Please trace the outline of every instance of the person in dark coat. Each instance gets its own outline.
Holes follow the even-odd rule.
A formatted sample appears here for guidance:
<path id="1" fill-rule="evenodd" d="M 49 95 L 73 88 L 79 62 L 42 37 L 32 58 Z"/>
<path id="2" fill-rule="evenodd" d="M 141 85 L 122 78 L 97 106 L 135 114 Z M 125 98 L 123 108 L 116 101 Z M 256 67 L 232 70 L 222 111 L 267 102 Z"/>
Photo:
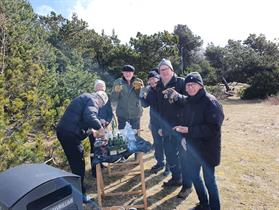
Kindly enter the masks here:
<path id="1" fill-rule="evenodd" d="M 183 186 L 183 191 L 187 191 L 188 195 L 192 192 L 191 187 L 192 185 L 191 180 L 184 179 L 182 180 L 180 165 L 179 157 L 178 144 L 181 138 L 179 134 L 171 128 L 181 124 L 182 116 L 182 107 L 173 102 L 173 97 L 165 92 L 168 88 L 173 89 L 180 93 L 185 93 L 184 83 L 184 79 L 178 76 L 174 73 L 173 68 L 170 61 L 166 59 L 162 59 L 162 60 L 159 64 L 160 81 L 158 82 L 156 90 L 157 96 L 158 107 L 160 119 L 160 128 L 158 131 L 164 140 L 164 146 L 167 162 L 169 165 L 172 176 L 172 178 L 166 182 L 164 182 L 163 187 L 178 186 Z"/>
<path id="2" fill-rule="evenodd" d="M 112 103 L 116 108 L 116 113 L 118 124 L 118 129 L 124 129 L 126 122 L 129 122 L 132 128 L 139 131 L 140 127 L 140 119 L 142 115 L 143 110 L 141 105 L 139 96 L 140 92 L 143 87 L 143 81 L 135 76 L 135 68 L 131 65 L 124 65 L 122 69 L 122 77 L 115 80 L 113 86 L 111 94 L 111 99 Z"/>
<path id="3" fill-rule="evenodd" d="M 102 125 L 106 127 L 112 120 L 113 116 L 113 113 L 110 98 L 108 98 L 108 102 L 102 107 L 100 108 L 98 113 L 98 117 L 100 120 L 102 124 Z M 106 85 L 104 81 L 102 80 L 96 80 L 95 83 L 95 91 L 106 91 Z"/>
<path id="4" fill-rule="evenodd" d="M 94 93 L 84 93 L 77 97 L 72 100 L 58 124 L 56 129 L 57 137 L 62 146 L 70 166 L 72 172 L 80 176 L 81 177 L 82 193 L 84 194 L 83 201 L 88 203 L 89 199 L 86 195 L 86 190 L 84 186 L 85 167 L 84 154 L 84 150 L 82 145 L 82 141 L 90 134 L 88 133 L 94 132 L 100 136 L 104 136 L 105 132 L 103 127 L 100 121 L 97 116 L 99 108 L 100 108 L 106 104 L 108 99 L 107 94 L 103 91 L 98 91 Z"/>
<path id="5" fill-rule="evenodd" d="M 108 97 L 108 100 L 106 104 L 98 110 L 98 118 L 104 128 L 108 126 L 112 120 L 113 116 L 113 113 L 110 99 Z M 90 151 L 91 155 L 90 156 L 91 164 L 92 176 L 95 177 L 96 177 L 96 167 L 97 166 L 93 165 L 94 145 L 96 139 L 95 138 L 93 134 L 89 135 L 90 147 Z M 106 91 L 106 85 L 104 81 L 99 79 L 95 81 L 95 91 Z M 105 167 L 103 166 L 105 165 L 101 164 L 102 167 Z"/>
<path id="6" fill-rule="evenodd" d="M 156 88 L 157 84 L 160 79 L 160 75 L 157 73 L 158 69 L 153 69 L 149 72 L 148 77 L 148 84 L 149 84 L 146 88 L 142 89 L 145 90 L 142 95 L 141 93 L 140 95 L 142 107 L 150 107 L 149 112 L 150 110 L 150 126 L 149 126 L 151 131 L 154 143 L 154 147 L 155 151 L 154 156 L 156 160 L 157 163 L 150 169 L 151 173 L 157 173 L 165 167 L 165 169 L 164 175 L 168 175 L 169 173 L 169 168 L 167 164 L 165 166 L 164 159 L 164 151 L 163 140 L 161 136 L 159 135 L 158 131 L 160 127 L 159 126 L 160 122 L 159 121 L 158 110 L 158 106 L 156 92 Z"/>
<path id="7" fill-rule="evenodd" d="M 182 133 L 184 137 L 181 142 L 181 146 L 184 150 L 184 154 L 180 153 L 184 158 L 184 165 L 182 165 L 182 169 L 188 173 L 192 180 L 200 202 L 194 209 L 199 210 L 203 209 L 212 210 L 220 210 L 220 203 L 218 190 L 215 177 L 215 167 L 220 164 L 221 144 L 221 127 L 224 119 L 224 115 L 222 106 L 215 97 L 205 91 L 202 78 L 198 72 L 192 72 L 185 77 L 185 88 L 188 96 L 184 96 L 179 94 L 175 97 L 178 103 L 183 104 L 184 108 L 184 114 L 183 118 L 184 120 L 181 125 L 174 127 L 175 131 Z M 200 171 L 201 167 L 203 171 L 203 179 L 205 183 L 205 187 L 200 175 Z"/>

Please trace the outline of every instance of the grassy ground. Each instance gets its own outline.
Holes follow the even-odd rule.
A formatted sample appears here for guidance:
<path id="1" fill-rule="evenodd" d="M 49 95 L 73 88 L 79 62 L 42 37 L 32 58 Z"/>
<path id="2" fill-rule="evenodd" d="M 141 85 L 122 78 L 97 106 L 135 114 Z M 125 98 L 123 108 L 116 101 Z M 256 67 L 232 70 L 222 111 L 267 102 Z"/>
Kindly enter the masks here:
<path id="1" fill-rule="evenodd" d="M 217 169 L 217 177 L 220 193 L 222 209 L 229 210 L 243 209 L 260 210 L 279 210 L 279 106 L 271 105 L 261 101 L 255 101 L 249 102 L 236 99 L 230 99 L 221 102 L 224 106 L 225 115 L 225 119 L 222 131 L 222 160 L 221 164 Z M 150 174 L 149 170 L 155 162 L 152 153 L 144 155 L 145 163 L 145 172 L 149 209 L 157 209 L 168 210 L 177 209 L 181 210 L 190 209 L 199 201 L 194 190 L 187 200 L 182 200 L 175 198 L 180 188 L 175 188 L 166 190 L 161 187 L 162 183 L 171 177 L 164 177 L 161 172 L 156 175 Z M 103 171 L 109 191 L 125 190 L 126 191 L 139 187 L 140 180 L 139 177 L 123 177 L 120 179 L 108 179 L 106 168 Z M 104 200 L 106 205 L 118 205 L 132 203 L 138 203 L 141 201 L 136 197 L 115 197 Z M 151 135 L 148 129 L 148 123 L 149 119 L 148 110 L 145 110 L 142 120 L 142 124 L 143 130 L 141 135 L 146 139 L 152 140 Z M 89 193 L 96 198 L 96 183 L 88 171 L 86 184 L 89 188 Z M 85 209 L 91 209 L 87 205 Z"/>

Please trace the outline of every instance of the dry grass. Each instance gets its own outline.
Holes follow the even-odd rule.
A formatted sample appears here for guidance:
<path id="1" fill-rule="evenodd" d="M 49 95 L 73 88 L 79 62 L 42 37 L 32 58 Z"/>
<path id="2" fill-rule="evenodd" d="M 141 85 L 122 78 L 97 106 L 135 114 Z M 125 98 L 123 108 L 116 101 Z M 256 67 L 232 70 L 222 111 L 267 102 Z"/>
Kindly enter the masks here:
<path id="1" fill-rule="evenodd" d="M 274 106 L 260 101 L 241 101 L 237 99 L 229 99 L 225 101 L 222 101 L 226 115 L 223 127 L 222 150 L 222 163 L 217 169 L 217 177 L 222 205 L 222 209 L 227 210 L 234 210 L 238 209 L 251 210 L 279 210 L 279 111 L 278 106 Z M 170 177 L 164 177 L 161 173 L 154 175 L 149 173 L 149 170 L 155 162 L 153 158 L 153 153 L 144 155 L 146 172 L 145 171 L 148 199 L 149 209 L 156 209 L 169 210 L 176 209 L 180 210 L 191 209 L 198 201 L 195 191 L 192 193 L 187 200 L 181 200 L 176 198 L 179 188 L 166 190 L 161 187 L 162 183 Z M 116 179 L 110 180 L 106 177 L 105 181 L 108 185 L 111 181 L 110 190 L 128 190 L 139 186 L 139 177 L 133 177 L 128 181 L 126 176 L 121 179 Z M 127 198 L 126 197 L 105 199 L 107 205 L 116 205 L 132 202 L 136 203 L 140 201 L 133 197 Z M 152 139 L 148 127 L 148 112 L 146 109 L 142 121 L 142 126 L 144 130 L 141 135 L 146 139 Z M 89 191 L 96 199 L 96 189 L 95 180 L 91 178 L 88 171 L 87 187 L 90 187 Z M 103 173 L 106 175 L 106 169 Z M 90 207 L 85 208 L 90 210 Z"/>

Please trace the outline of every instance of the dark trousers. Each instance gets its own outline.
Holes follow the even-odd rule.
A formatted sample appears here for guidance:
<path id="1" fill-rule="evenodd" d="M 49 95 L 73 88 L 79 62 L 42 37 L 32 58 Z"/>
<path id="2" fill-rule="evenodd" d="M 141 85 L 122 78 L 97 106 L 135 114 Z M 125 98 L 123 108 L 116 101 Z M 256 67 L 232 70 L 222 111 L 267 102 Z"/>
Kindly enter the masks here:
<path id="1" fill-rule="evenodd" d="M 80 176 L 81 178 L 82 193 L 85 193 L 86 191 L 84 186 L 85 166 L 84 153 L 84 149 L 82 144 L 78 137 L 74 134 L 68 131 L 65 131 L 61 129 L 57 129 L 57 137 L 63 149 L 66 156 L 72 172 L 73 173 Z"/>
<path id="2" fill-rule="evenodd" d="M 126 122 L 129 122 L 133 129 L 138 129 L 136 130 L 140 129 L 140 118 L 128 119 L 120 117 L 116 117 L 118 118 L 118 129 L 124 129 Z"/>
<path id="3" fill-rule="evenodd" d="M 189 170 L 190 161 L 191 161 L 187 156 L 187 154 L 183 147 L 182 146 L 180 141 L 178 146 L 179 150 L 179 160 L 181 167 L 182 180 L 182 184 L 184 188 L 191 188 L 192 186 L 192 180 L 188 170 Z"/>
<path id="4" fill-rule="evenodd" d="M 151 125 L 151 131 L 154 143 L 154 147 L 155 151 L 154 156 L 157 162 L 157 164 L 161 166 L 164 165 L 164 150 L 163 139 L 158 133 L 158 129 L 160 129 L 155 126 Z"/>
<path id="5" fill-rule="evenodd" d="M 200 159 L 202 158 L 195 153 L 191 152 L 187 152 L 187 158 L 188 158 L 187 162 L 191 164 L 187 164 L 187 170 L 193 182 L 198 197 L 201 204 L 205 204 L 205 205 L 209 203 L 211 210 L 220 210 L 220 202 L 218 189 L 215 176 L 215 167 L 210 165 Z M 203 181 L 200 175 L 200 171 L 202 167 L 203 173 Z"/>
<path id="6" fill-rule="evenodd" d="M 95 138 L 92 134 L 90 136 L 89 134 L 90 149 L 90 155 L 91 167 L 92 175 L 95 176 L 97 175 L 95 175 L 96 173 L 96 165 L 93 165 L 94 151 L 94 144 L 96 139 Z"/>
<path id="7" fill-rule="evenodd" d="M 169 166 L 170 170 L 172 174 L 172 179 L 176 179 L 177 180 L 181 178 L 181 173 L 180 164 L 178 159 L 178 155 L 179 151 L 178 150 L 178 141 L 177 141 L 175 136 L 164 136 L 163 138 L 163 142 L 166 158 L 166 160 Z"/>

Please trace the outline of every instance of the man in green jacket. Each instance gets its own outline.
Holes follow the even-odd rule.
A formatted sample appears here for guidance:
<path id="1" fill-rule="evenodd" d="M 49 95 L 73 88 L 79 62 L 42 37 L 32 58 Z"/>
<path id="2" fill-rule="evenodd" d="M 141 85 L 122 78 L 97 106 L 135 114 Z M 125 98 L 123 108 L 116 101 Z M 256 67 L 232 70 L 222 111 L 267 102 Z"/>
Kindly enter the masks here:
<path id="1" fill-rule="evenodd" d="M 130 65 L 125 65 L 122 70 L 122 77 L 115 80 L 114 83 L 111 95 L 111 100 L 114 106 L 116 104 L 116 113 L 118 121 L 118 129 L 124 129 L 126 121 L 131 124 L 132 128 L 138 130 L 140 127 L 140 119 L 143 110 L 141 105 L 139 96 L 142 89 L 144 85 L 142 80 L 134 76 L 135 68 Z"/>

